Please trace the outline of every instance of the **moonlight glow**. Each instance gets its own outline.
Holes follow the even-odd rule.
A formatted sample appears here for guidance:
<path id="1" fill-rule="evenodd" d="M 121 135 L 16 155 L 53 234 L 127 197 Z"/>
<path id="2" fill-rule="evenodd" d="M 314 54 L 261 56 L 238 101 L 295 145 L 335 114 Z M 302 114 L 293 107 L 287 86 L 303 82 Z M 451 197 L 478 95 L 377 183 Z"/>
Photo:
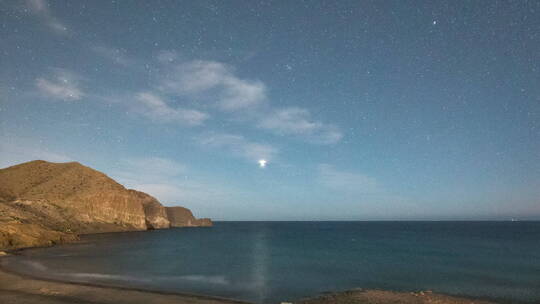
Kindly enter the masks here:
<path id="1" fill-rule="evenodd" d="M 267 161 L 264 159 L 260 159 L 258 162 L 260 168 L 262 168 L 266 167 Z"/>

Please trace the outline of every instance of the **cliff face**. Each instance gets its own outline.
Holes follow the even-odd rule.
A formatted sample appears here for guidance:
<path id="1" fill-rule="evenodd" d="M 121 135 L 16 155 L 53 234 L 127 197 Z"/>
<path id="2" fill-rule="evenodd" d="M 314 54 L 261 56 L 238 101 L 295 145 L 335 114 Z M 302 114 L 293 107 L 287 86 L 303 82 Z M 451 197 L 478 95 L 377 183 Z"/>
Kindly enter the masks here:
<path id="1" fill-rule="evenodd" d="M 188 227 L 201 226 L 208 227 L 213 225 L 210 219 L 206 218 L 198 219 L 195 218 L 190 210 L 186 208 L 182 207 L 166 207 L 166 211 L 170 222 L 171 227 Z"/>
<path id="2" fill-rule="evenodd" d="M 78 233 L 89 233 L 140 230 L 169 228 L 171 226 L 166 209 L 153 197 L 145 193 L 127 189 L 104 174 L 75 162 L 67 163 L 53 163 L 42 161 L 33 161 L 0 170 L 0 249 L 47 245 L 76 239 Z M 175 222 L 175 226 L 189 226 L 207 225 L 207 222 L 193 218 L 189 210 L 182 208 L 188 211 L 192 218 L 187 225 Z"/>
<path id="3" fill-rule="evenodd" d="M 212 227 L 213 225 L 213 223 L 210 218 L 199 218 L 201 219 L 197 219 L 196 224 L 195 226 L 202 227 Z"/>
<path id="4" fill-rule="evenodd" d="M 141 199 L 104 174 L 75 162 L 69 163 L 51 163 L 43 161 L 33 161 L 0 170 L 0 197 L 29 201 L 40 201 L 60 207 L 70 214 L 70 220 L 84 224 L 112 224 L 119 226 L 119 230 L 146 230 L 146 218 Z M 93 232 L 85 230 L 83 224 L 79 232 Z"/>
<path id="5" fill-rule="evenodd" d="M 169 228 L 170 224 L 165 208 L 153 197 L 145 193 L 134 190 L 128 190 L 130 193 L 132 195 L 141 201 L 144 210 L 145 216 L 146 226 L 150 229 L 158 229 Z"/>

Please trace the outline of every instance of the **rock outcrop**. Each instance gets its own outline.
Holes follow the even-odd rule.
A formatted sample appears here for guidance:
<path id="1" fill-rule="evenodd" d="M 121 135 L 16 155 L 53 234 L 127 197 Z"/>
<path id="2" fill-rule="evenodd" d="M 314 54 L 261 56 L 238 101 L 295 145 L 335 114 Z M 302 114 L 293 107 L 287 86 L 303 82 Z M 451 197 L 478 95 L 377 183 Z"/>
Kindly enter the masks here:
<path id="1" fill-rule="evenodd" d="M 146 225 L 148 229 L 162 229 L 170 227 L 170 223 L 164 206 L 163 206 L 153 197 L 143 192 L 138 191 L 134 190 L 128 190 L 131 194 L 140 199 L 144 209 Z"/>
<path id="2" fill-rule="evenodd" d="M 200 227 L 209 227 L 213 226 L 213 224 L 210 218 L 199 218 L 201 219 L 196 219 L 195 226 Z"/>
<path id="3" fill-rule="evenodd" d="M 0 170 L 0 250 L 24 247 L 45 246 L 77 239 L 77 234 L 155 229 L 184 226 L 208 226 L 208 219 L 196 220 L 189 210 L 184 208 L 192 217 L 184 225 L 175 218 L 173 226 L 169 219 L 167 209 L 155 198 L 145 193 L 134 190 L 129 190 L 104 174 L 76 162 L 64 163 L 52 163 L 44 161 L 32 161 Z"/>
<path id="4" fill-rule="evenodd" d="M 0 170 L 0 197 L 6 201 L 21 200 L 28 202 L 34 202 L 38 201 L 58 207 L 64 212 L 69 213 L 69 221 L 80 223 L 83 227 L 75 230 L 87 231 L 83 224 L 104 225 L 112 224 L 119 227 L 118 230 L 146 230 L 146 217 L 141 199 L 104 174 L 75 162 L 65 163 L 53 163 L 42 161 L 32 161 Z M 28 208 L 32 209 L 32 204 L 27 203 Z"/>
<path id="5" fill-rule="evenodd" d="M 210 219 L 206 218 L 197 219 L 193 216 L 192 212 L 188 209 L 183 207 L 165 207 L 167 214 L 171 227 L 190 227 L 201 226 L 208 227 L 213 225 Z"/>

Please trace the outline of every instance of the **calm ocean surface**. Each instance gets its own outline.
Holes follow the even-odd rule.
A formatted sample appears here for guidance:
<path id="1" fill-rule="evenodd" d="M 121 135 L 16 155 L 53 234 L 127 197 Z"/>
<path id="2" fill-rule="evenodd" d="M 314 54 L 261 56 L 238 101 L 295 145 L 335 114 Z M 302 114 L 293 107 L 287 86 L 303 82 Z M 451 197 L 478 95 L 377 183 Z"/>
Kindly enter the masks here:
<path id="1" fill-rule="evenodd" d="M 273 303 L 289 301 L 326 292 L 358 288 L 373 288 L 410 291 L 429 290 L 451 294 L 494 298 L 507 302 L 540 303 L 540 222 L 217 222 L 213 228 L 185 228 L 144 232 L 116 233 L 85 236 L 82 243 L 26 251 L 23 255 L 5 259 L 5 267 L 39 276 L 66 280 L 145 288 L 156 290 L 194 293 L 220 296 L 261 303 Z"/>

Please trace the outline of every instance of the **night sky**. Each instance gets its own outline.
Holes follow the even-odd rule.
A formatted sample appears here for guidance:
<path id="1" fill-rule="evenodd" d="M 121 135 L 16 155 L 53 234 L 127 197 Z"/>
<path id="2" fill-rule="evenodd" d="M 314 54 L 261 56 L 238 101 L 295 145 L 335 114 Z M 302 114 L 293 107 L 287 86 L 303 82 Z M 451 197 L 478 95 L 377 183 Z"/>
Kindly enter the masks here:
<path id="1" fill-rule="evenodd" d="M 228 220 L 385 220 L 540 219 L 540 1 L 104 1 L 0 1 L 0 167 L 7 167 L 27 160 L 77 161 L 103 172 L 128 187 L 148 192 L 166 205 L 180 204 L 192 209 L 197 216 Z"/>

